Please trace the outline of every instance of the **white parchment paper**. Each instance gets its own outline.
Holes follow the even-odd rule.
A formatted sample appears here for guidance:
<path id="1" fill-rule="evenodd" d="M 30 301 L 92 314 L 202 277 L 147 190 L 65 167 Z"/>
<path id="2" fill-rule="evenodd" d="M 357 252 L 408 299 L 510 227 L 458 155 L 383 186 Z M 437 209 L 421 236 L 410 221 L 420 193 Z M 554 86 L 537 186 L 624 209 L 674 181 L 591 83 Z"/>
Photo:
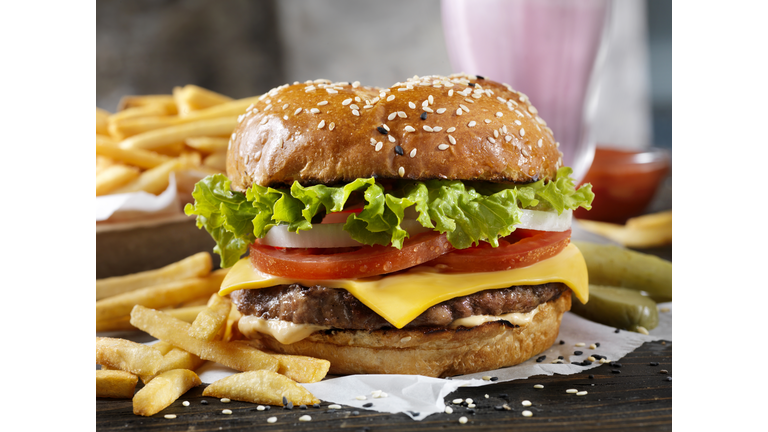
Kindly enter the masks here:
<path id="1" fill-rule="evenodd" d="M 164 212 L 178 212 L 180 207 L 178 199 L 176 180 L 174 173 L 171 173 L 169 177 L 169 185 L 160 195 L 156 195 L 143 191 L 131 193 L 105 195 L 96 198 L 96 222 L 105 221 L 114 216 L 119 216 L 122 214 L 134 216 L 138 213 L 153 214 Z"/>

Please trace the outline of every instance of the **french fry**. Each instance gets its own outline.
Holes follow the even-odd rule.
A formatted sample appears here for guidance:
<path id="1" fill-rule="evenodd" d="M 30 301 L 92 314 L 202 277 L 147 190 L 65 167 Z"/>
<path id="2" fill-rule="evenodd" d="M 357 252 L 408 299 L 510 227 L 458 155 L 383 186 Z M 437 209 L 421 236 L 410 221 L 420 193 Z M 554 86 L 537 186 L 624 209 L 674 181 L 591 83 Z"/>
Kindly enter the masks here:
<path id="1" fill-rule="evenodd" d="M 143 383 L 145 384 L 164 372 L 176 369 L 185 369 L 194 371 L 204 364 L 206 361 L 195 355 L 174 347 L 168 343 L 168 345 L 171 349 L 163 355 L 163 359 L 162 364 L 156 375 L 143 375 L 140 377 Z"/>
<path id="2" fill-rule="evenodd" d="M 184 106 L 187 109 L 180 109 L 179 114 L 182 118 L 192 111 L 203 109 L 233 101 L 233 99 L 227 96 L 193 85 L 187 85 L 178 90 L 174 89 L 174 98 L 178 107 Z"/>
<path id="3" fill-rule="evenodd" d="M 119 164 L 113 164 L 100 171 L 96 176 L 96 196 L 103 196 L 119 189 L 139 177 L 140 175 L 139 169 L 127 165 Z"/>
<path id="4" fill-rule="evenodd" d="M 100 337 L 96 337 L 96 364 L 103 365 L 130 372 L 137 375 L 152 375 L 156 374 L 162 363 L 163 356 L 159 351 L 149 346 L 123 339 Z"/>
<path id="5" fill-rule="evenodd" d="M 239 334 L 239 330 L 237 325 L 242 315 L 235 306 L 230 309 L 230 310 L 225 327 L 225 332 L 222 340 L 227 341 L 237 339 L 235 336 Z"/>
<path id="6" fill-rule="evenodd" d="M 221 137 L 190 137 L 185 140 L 185 144 L 188 146 L 204 153 L 225 153 L 228 148 L 229 138 Z"/>
<path id="7" fill-rule="evenodd" d="M 222 135 L 231 134 L 239 122 L 236 116 L 228 116 L 209 119 L 204 119 L 192 122 L 174 125 L 159 129 L 151 130 L 125 139 L 120 143 L 120 147 L 125 148 L 134 148 L 153 149 L 161 147 L 165 145 L 183 141 L 187 138 L 199 136 Z"/>
<path id="8" fill-rule="evenodd" d="M 203 165 L 223 172 L 226 171 L 226 153 L 213 153 L 205 158 L 203 161 Z"/>
<path id="9" fill-rule="evenodd" d="M 115 398 L 131 399 L 134 395 L 135 387 L 138 381 L 138 377 L 132 373 L 120 370 L 96 370 L 96 397 Z"/>
<path id="10" fill-rule="evenodd" d="M 153 308 L 160 308 L 175 305 L 185 301 L 212 294 L 218 292 L 222 281 L 228 270 L 218 270 L 205 277 L 191 278 L 143 288 L 96 301 L 96 316 L 97 322 L 130 314 L 134 305 L 141 305 Z"/>
<path id="11" fill-rule="evenodd" d="M 180 158 L 173 158 L 166 162 L 142 173 L 135 179 L 126 185 L 112 191 L 114 193 L 129 193 L 143 191 L 157 195 L 163 192 L 169 186 L 169 177 L 170 173 L 183 169 L 184 165 Z"/>
<path id="12" fill-rule="evenodd" d="M 102 320 L 97 320 L 96 325 L 96 332 L 120 331 L 129 330 L 133 330 L 137 329 L 130 324 L 130 315 L 126 315 L 117 318 L 113 318 Z M 204 305 L 179 307 L 179 308 L 164 310 L 164 312 L 173 317 L 188 323 L 192 323 L 200 312 L 208 306 Z"/>
<path id="13" fill-rule="evenodd" d="M 157 350 L 164 356 L 169 352 L 174 349 L 176 349 L 174 346 L 163 341 L 158 341 L 152 345 L 151 346 L 155 349 Z"/>
<path id="14" fill-rule="evenodd" d="M 191 324 L 189 324 L 174 318 L 162 312 L 136 305 L 131 313 L 131 324 L 156 338 L 167 342 L 183 350 L 196 355 L 203 359 L 216 362 L 228 367 L 241 371 L 256 370 L 268 370 L 276 372 L 278 368 L 278 361 L 271 356 L 250 346 L 231 342 L 217 341 L 205 342 L 188 335 Z"/>
<path id="15" fill-rule="evenodd" d="M 310 405 L 321 402 L 306 389 L 289 378 L 274 372 L 262 370 L 237 373 L 221 379 L 207 386 L 203 392 L 203 396 L 226 398 L 253 403 L 283 406 L 283 397 L 294 405 Z"/>
<path id="16" fill-rule="evenodd" d="M 133 95 L 123 96 L 118 104 L 118 111 L 126 110 L 130 108 L 151 105 L 163 105 L 170 116 L 177 113 L 177 110 L 174 99 L 171 95 L 160 95 Z"/>
<path id="17" fill-rule="evenodd" d="M 96 175 L 97 175 L 103 171 L 108 167 L 115 164 L 116 162 L 110 158 L 108 157 L 97 155 L 96 158 Z"/>
<path id="18" fill-rule="evenodd" d="M 163 373 L 157 376 L 148 383 L 133 396 L 133 411 L 135 415 L 149 416 L 153 415 L 161 411 L 170 405 L 182 395 L 192 388 L 201 384 L 201 380 L 193 371 L 182 369 L 175 369 Z"/>
<path id="19" fill-rule="evenodd" d="M 672 211 L 667 211 L 653 214 L 645 215 L 629 219 L 624 225 L 588 220 L 579 220 L 579 225 L 586 230 L 610 239 L 615 241 L 627 247 L 638 248 L 644 248 L 667 245 L 672 243 Z"/>
<path id="20" fill-rule="evenodd" d="M 294 355 L 272 354 L 279 361 L 278 372 L 279 373 L 297 382 L 304 383 L 312 383 L 321 381 L 328 373 L 330 366 L 330 362 L 326 360 L 305 356 Z"/>
<path id="21" fill-rule="evenodd" d="M 133 118 L 125 119 L 115 122 L 114 127 L 117 133 L 124 137 L 131 137 L 159 129 L 182 125 L 208 119 L 229 118 L 235 119 L 246 112 L 247 108 L 258 101 L 261 96 L 256 96 L 223 103 L 218 105 L 203 109 L 192 111 L 185 117 L 173 116 L 164 116 Z M 228 136 L 233 132 L 234 126 L 230 129 L 222 133 L 202 134 L 196 136 L 217 136 L 215 135 Z"/>
<path id="22" fill-rule="evenodd" d="M 118 146 L 114 141 L 102 139 L 97 134 L 96 151 L 97 156 L 103 156 L 127 164 L 136 166 L 141 168 L 148 169 L 156 167 L 170 160 L 171 157 L 152 151 L 141 149 L 125 149 Z"/>
<path id="23" fill-rule="evenodd" d="M 109 135 L 108 126 L 108 120 L 111 114 L 107 111 L 103 109 L 96 107 L 96 135 Z"/>
<path id="24" fill-rule="evenodd" d="M 213 294 L 211 304 L 198 314 L 190 329 L 190 336 L 206 341 L 212 341 L 218 336 L 226 323 L 229 316 L 232 305 L 229 298 L 220 296 L 217 294 Z"/>
<path id="25" fill-rule="evenodd" d="M 212 258 L 208 252 L 200 252 L 158 269 L 151 270 L 127 275 L 101 279 L 96 279 L 96 300 L 151 286 L 190 278 L 207 276 L 212 270 Z"/>

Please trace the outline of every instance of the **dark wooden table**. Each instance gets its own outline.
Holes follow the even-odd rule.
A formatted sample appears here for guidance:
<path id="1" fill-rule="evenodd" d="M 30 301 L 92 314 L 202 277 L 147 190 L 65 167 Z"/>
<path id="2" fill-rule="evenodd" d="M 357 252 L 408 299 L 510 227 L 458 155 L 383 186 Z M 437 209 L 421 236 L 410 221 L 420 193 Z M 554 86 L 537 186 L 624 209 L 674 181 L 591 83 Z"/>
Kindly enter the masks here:
<path id="1" fill-rule="evenodd" d="M 395 430 L 399 431 L 464 430 L 568 431 L 647 430 L 672 430 L 672 343 L 668 341 L 646 343 L 620 360 L 620 367 L 605 364 L 578 374 L 565 376 L 544 376 L 472 388 L 462 388 L 446 397 L 445 402 L 453 408 L 453 414 L 434 414 L 421 421 L 414 421 L 405 414 L 389 414 L 344 406 L 332 411 L 325 402 L 318 408 L 288 410 L 278 407 L 259 412 L 254 404 L 235 401 L 225 404 L 218 399 L 202 396 L 203 386 L 193 389 L 160 413 L 150 417 L 133 416 L 131 400 L 96 399 L 96 426 L 99 431 L 115 430 L 212 431 L 252 430 L 279 431 L 339 430 L 362 431 Z M 471 398 L 477 406 L 473 409 L 451 403 L 456 398 Z M 568 389 L 586 390 L 587 394 L 582 396 L 566 393 Z M 309 422 L 298 421 L 302 415 L 312 416 Z M 534 416 L 524 418 L 522 410 L 530 410 Z M 526 408 L 520 403 L 526 399 L 533 404 Z M 267 423 L 267 418 L 277 417 L 277 423 Z M 467 424 L 458 423 L 461 416 L 467 417 Z M 166 419 L 165 414 L 176 414 L 176 419 Z M 231 409 L 232 415 L 222 414 L 223 409 Z M 533 384 L 542 384 L 544 389 L 535 389 Z M 190 401 L 188 408 L 182 405 L 182 401 Z"/>

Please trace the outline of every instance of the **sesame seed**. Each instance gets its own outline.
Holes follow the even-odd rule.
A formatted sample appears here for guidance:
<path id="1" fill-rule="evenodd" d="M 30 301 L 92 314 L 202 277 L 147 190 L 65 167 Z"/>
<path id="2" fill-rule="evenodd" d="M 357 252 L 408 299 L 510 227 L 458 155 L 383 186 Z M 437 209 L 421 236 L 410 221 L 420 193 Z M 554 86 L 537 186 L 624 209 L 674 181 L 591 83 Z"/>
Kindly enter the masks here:
<path id="1" fill-rule="evenodd" d="M 543 140 L 541 138 L 537 141 L 539 142 L 537 143 L 539 148 L 541 148 L 543 144 Z"/>
<path id="2" fill-rule="evenodd" d="M 496 117 L 502 117 L 503 115 L 503 113 L 499 111 L 499 112 L 496 113 Z"/>
<path id="3" fill-rule="evenodd" d="M 298 115 L 302 110 L 302 108 L 300 107 L 296 109 L 294 113 L 294 115 Z"/>
<path id="4" fill-rule="evenodd" d="M 505 141 L 507 142 L 511 141 L 512 137 L 513 136 L 507 135 L 505 137 Z"/>
<path id="5" fill-rule="evenodd" d="M 377 151 L 377 152 L 381 150 L 383 146 L 383 143 L 381 142 L 377 142 L 375 146 L 375 151 Z"/>
<path id="6" fill-rule="evenodd" d="M 519 110 L 515 109 L 514 111 L 518 116 L 523 117 L 523 115 Z"/>
<path id="7" fill-rule="evenodd" d="M 288 116 L 286 115 L 284 115 L 283 118 L 284 120 L 288 120 Z"/>
<path id="8" fill-rule="evenodd" d="M 488 137 L 488 139 L 487 137 L 488 141 L 495 144 L 496 142 L 496 140 L 492 137 Z"/>
<path id="9" fill-rule="evenodd" d="M 456 112 L 457 115 L 462 115 L 462 109 L 460 108 L 458 108 Z"/>
<path id="10" fill-rule="evenodd" d="M 399 176 L 402 177 L 404 176 L 405 172 L 404 168 L 403 167 L 399 167 L 398 172 Z"/>
<path id="11" fill-rule="evenodd" d="M 411 109 L 415 109 L 416 107 L 416 106 L 413 102 L 409 102 L 408 104 Z"/>
<path id="12" fill-rule="evenodd" d="M 409 152 L 409 156 L 412 158 L 415 157 L 416 153 L 417 153 L 417 149 L 413 148 L 415 149 L 412 149 L 410 153 Z M 402 343 L 402 338 L 401 341 Z M 403 339 L 405 339 L 404 337 Z"/>
<path id="13" fill-rule="evenodd" d="M 531 114 L 535 114 L 534 115 L 538 113 L 537 109 L 533 106 L 531 104 L 528 108 L 528 110 Z"/>
<path id="14" fill-rule="evenodd" d="M 450 89 L 448 93 L 448 96 L 453 96 L 454 90 L 452 89 Z"/>
<path id="15" fill-rule="evenodd" d="M 436 127 L 433 127 L 433 131 L 436 132 L 438 132 L 442 130 L 442 127 L 438 126 L 434 126 Z"/>
<path id="16" fill-rule="evenodd" d="M 352 109 L 352 114 L 356 116 L 360 116 L 360 114 L 358 110 L 354 109 L 353 111 Z"/>
<path id="17" fill-rule="evenodd" d="M 330 88 L 326 88 L 326 91 L 330 94 L 337 94 L 338 92 L 337 90 Z"/>
<path id="18" fill-rule="evenodd" d="M 228 398 L 223 398 L 219 400 L 223 403 L 229 403 L 232 401 Z"/>
<path id="19" fill-rule="evenodd" d="M 328 102 L 329 101 L 325 100 L 320 102 L 316 105 L 320 106 L 323 106 L 328 104 Z"/>
<path id="20" fill-rule="evenodd" d="M 446 406 L 444 412 L 447 414 L 451 414 L 453 413 L 453 409 L 449 406 Z"/>
<path id="21" fill-rule="evenodd" d="M 396 154 L 401 156 L 405 153 L 404 152 L 403 148 L 399 145 L 398 145 L 396 146 L 395 146 L 394 150 Z M 378 147 L 378 144 L 377 145 Z"/>
<path id="22" fill-rule="evenodd" d="M 491 123 L 491 120 L 490 119 L 486 119 L 483 121 L 487 124 Z"/>
<path id="23" fill-rule="evenodd" d="M 391 130 L 390 129 L 386 124 L 382 124 L 382 126 L 387 132 Z"/>
<path id="24" fill-rule="evenodd" d="M 582 353 L 584 352 L 580 351 L 576 350 L 578 351 L 574 351 L 574 355 L 578 356 L 584 354 Z"/>
<path id="25" fill-rule="evenodd" d="M 300 416 L 298 420 L 303 422 L 307 422 L 312 420 L 311 416 L 307 415 Z"/>
<path id="26" fill-rule="evenodd" d="M 390 102 L 395 99 L 395 96 L 393 95 L 391 95 L 386 98 L 386 101 Z"/>
<path id="27" fill-rule="evenodd" d="M 531 402 L 527 400 L 523 400 L 522 403 L 522 405 L 527 407 L 532 405 L 532 403 Z"/>
<path id="28" fill-rule="evenodd" d="M 525 135 L 525 131 L 522 127 L 519 132 L 521 137 Z"/>
<path id="29" fill-rule="evenodd" d="M 175 419 L 176 417 L 176 415 L 174 414 L 166 414 L 164 417 L 164 418 L 169 419 Z"/>
<path id="30" fill-rule="evenodd" d="M 593 343 L 593 344 L 590 345 L 589 348 L 594 350 L 595 349 L 597 348 L 597 345 Z"/>
<path id="31" fill-rule="evenodd" d="M 398 88 L 398 91 L 403 92 L 401 91 L 406 91 L 412 89 L 411 87 L 402 87 Z"/>
<path id="32" fill-rule="evenodd" d="M 424 100 L 421 105 L 423 107 L 427 107 L 429 105 L 429 101 L 428 100 Z"/>
<path id="33" fill-rule="evenodd" d="M 426 112 L 431 113 L 435 112 L 429 107 L 423 107 L 422 109 Z"/>
<path id="34" fill-rule="evenodd" d="M 491 377 L 486 375 L 481 378 L 485 381 L 490 381 Z M 489 395 L 486 395 L 486 399 L 488 396 Z"/>
<path id="35" fill-rule="evenodd" d="M 455 131 L 456 130 L 455 127 L 452 127 L 446 130 L 447 133 L 451 133 Z"/>
<path id="36" fill-rule="evenodd" d="M 448 139 L 451 144 L 454 145 L 456 144 L 456 141 L 454 137 L 450 135 L 448 135 Z"/>
<path id="37" fill-rule="evenodd" d="M 445 144 L 440 144 L 439 146 L 438 144 L 438 149 L 442 151 L 443 151 L 449 148 L 449 145 Z"/>
<path id="38" fill-rule="evenodd" d="M 534 388 L 539 389 L 543 389 L 544 387 L 544 386 L 540 384 L 536 384 L 535 386 L 534 384 Z"/>
<path id="39" fill-rule="evenodd" d="M 387 136 L 389 141 L 393 143 L 396 141 L 394 137 L 391 135 L 389 135 Z"/>
<path id="40" fill-rule="evenodd" d="M 528 410 L 525 410 L 521 412 L 524 417 L 529 417 L 533 416 L 533 414 L 532 412 Z"/>
<path id="41" fill-rule="evenodd" d="M 468 123 L 468 127 L 473 127 L 477 124 L 476 123 L 473 119 L 473 121 L 471 121 Z"/>
<path id="42" fill-rule="evenodd" d="M 459 418 L 458 422 L 461 424 L 465 424 L 469 421 L 468 420 L 466 416 L 463 416 Z"/>
<path id="43" fill-rule="evenodd" d="M 342 105 L 345 106 L 349 105 L 352 101 L 352 98 L 349 98 L 342 101 Z"/>
<path id="44" fill-rule="evenodd" d="M 322 129 L 325 125 L 325 120 L 321 120 L 317 127 L 319 128 L 317 129 Z"/>
<path id="45" fill-rule="evenodd" d="M 359 109 L 358 105 L 354 104 L 351 104 L 349 107 L 354 110 L 359 110 Z"/>
<path id="46" fill-rule="evenodd" d="M 645 327 L 641 326 L 636 326 L 636 328 L 637 332 L 645 335 L 649 335 L 649 333 L 647 329 Z"/>
<path id="47" fill-rule="evenodd" d="M 359 87 L 360 86 L 360 82 L 358 81 L 356 81 L 352 83 L 352 87 L 355 88 Z"/>
<path id="48" fill-rule="evenodd" d="M 360 400 L 365 400 L 367 399 L 366 396 L 362 395 L 358 395 L 360 396 L 356 396 L 355 399 Z"/>
<path id="49" fill-rule="evenodd" d="M 272 416 L 274 417 L 269 417 L 267 420 L 268 423 L 276 423 L 277 419 L 277 417 L 276 417 Z"/>
<path id="50" fill-rule="evenodd" d="M 183 401 L 182 403 L 183 407 L 184 405 L 185 407 L 190 406 L 190 402 L 188 401 Z"/>
<path id="51" fill-rule="evenodd" d="M 440 114 L 444 113 L 446 110 L 446 108 L 440 108 L 435 111 L 439 114 Z"/>
<path id="52" fill-rule="evenodd" d="M 375 145 L 376 143 L 376 139 L 372 137 L 370 139 L 370 143 L 371 145 Z"/>
<path id="53" fill-rule="evenodd" d="M 428 132 L 433 132 L 433 131 L 432 127 L 428 126 L 429 125 L 424 125 L 423 127 L 423 131 L 424 130 Z"/>
<path id="54" fill-rule="evenodd" d="M 470 112 L 468 108 L 465 105 L 461 104 L 458 106 L 464 111 L 468 113 L 469 112 Z"/>
<path id="55" fill-rule="evenodd" d="M 422 114 L 420 116 L 421 120 L 426 120 L 427 118 L 427 112 L 422 112 Z"/>
<path id="56" fill-rule="evenodd" d="M 329 126 L 329 130 L 333 130 L 335 127 L 335 123 L 333 122 L 331 122 Z"/>
<path id="57" fill-rule="evenodd" d="M 474 100 L 467 98 L 463 99 L 469 103 L 473 103 L 474 105 L 475 101 Z"/>
<path id="58" fill-rule="evenodd" d="M 457 405 L 463 403 L 464 401 L 463 399 L 459 398 L 452 400 L 452 403 Z"/>
<path id="59" fill-rule="evenodd" d="M 578 390 L 576 389 L 569 389 L 565 391 L 567 392 L 565 393 L 574 394 L 578 392 Z"/>
<path id="60" fill-rule="evenodd" d="M 378 126 L 377 129 L 378 132 L 382 134 L 386 135 L 388 131 L 389 130 L 382 126 Z"/>
<path id="61" fill-rule="evenodd" d="M 398 113 L 394 112 L 390 114 L 389 115 L 387 118 L 389 121 L 394 120 L 394 118 L 398 115 L 396 114 Z"/>
<path id="62" fill-rule="evenodd" d="M 330 409 L 340 409 L 343 407 L 340 405 L 336 404 L 332 404 L 327 407 Z"/>
<path id="63" fill-rule="evenodd" d="M 400 118 L 407 118 L 407 114 L 406 113 L 402 111 L 398 111 L 397 114 Z"/>
<path id="64" fill-rule="evenodd" d="M 407 125 L 409 126 L 405 126 L 404 130 L 407 132 L 415 132 L 415 128 L 411 127 L 413 126 Z"/>
<path id="65" fill-rule="evenodd" d="M 233 412 L 229 409 L 224 409 L 223 411 L 222 409 L 222 414 L 229 415 L 233 414 L 231 413 Z"/>
<path id="66" fill-rule="evenodd" d="M 259 411 L 263 411 L 265 410 L 265 406 L 261 405 L 258 405 L 256 409 Z"/>
<path id="67" fill-rule="evenodd" d="M 499 133 L 498 130 L 494 130 L 493 132 L 494 138 L 498 138 L 499 137 Z"/>
<path id="68" fill-rule="evenodd" d="M 577 347 L 581 347 L 585 346 L 585 343 L 581 342 L 579 343 L 577 343 L 573 346 Z"/>

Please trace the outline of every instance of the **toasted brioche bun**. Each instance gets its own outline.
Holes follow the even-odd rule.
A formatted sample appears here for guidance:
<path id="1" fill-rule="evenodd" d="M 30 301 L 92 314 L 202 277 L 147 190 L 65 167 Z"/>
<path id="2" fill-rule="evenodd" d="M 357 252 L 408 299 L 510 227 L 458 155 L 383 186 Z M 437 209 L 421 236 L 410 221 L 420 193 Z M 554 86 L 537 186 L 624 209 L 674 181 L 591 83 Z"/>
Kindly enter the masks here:
<path id="1" fill-rule="evenodd" d="M 507 85 L 474 76 L 456 75 L 449 77 L 433 76 L 415 77 L 386 89 L 320 80 L 278 87 L 266 94 L 243 115 L 231 139 L 227 156 L 227 172 L 233 190 L 243 191 L 254 183 L 264 186 L 288 185 L 298 180 L 301 184 L 331 184 L 374 176 L 380 179 L 449 179 L 523 183 L 554 178 L 563 161 L 551 131 L 524 94 L 514 91 Z"/>
<path id="2" fill-rule="evenodd" d="M 365 331 L 343 330 L 314 333 L 307 338 L 289 345 L 282 344 L 270 336 L 257 333 L 253 341 L 262 348 L 278 353 L 310 356 L 330 360 L 330 374 L 415 374 L 434 377 L 442 377 L 467 374 L 496 369 L 521 363 L 549 348 L 556 340 L 563 314 L 571 308 L 571 291 L 565 291 L 559 298 L 540 305 L 539 310 L 529 325 L 517 327 L 503 321 L 490 322 L 471 328 L 429 328 L 402 330 L 385 330 Z"/>

